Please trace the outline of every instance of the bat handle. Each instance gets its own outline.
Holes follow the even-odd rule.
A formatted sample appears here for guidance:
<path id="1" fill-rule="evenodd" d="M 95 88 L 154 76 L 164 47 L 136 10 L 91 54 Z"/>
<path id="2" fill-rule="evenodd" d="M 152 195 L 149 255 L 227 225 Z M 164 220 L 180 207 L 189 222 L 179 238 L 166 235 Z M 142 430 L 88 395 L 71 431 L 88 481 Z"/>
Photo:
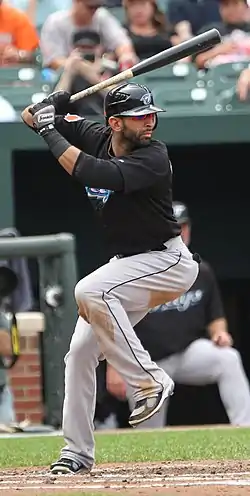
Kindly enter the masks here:
<path id="1" fill-rule="evenodd" d="M 133 77 L 133 73 L 131 69 L 128 69 L 106 80 L 100 82 L 71 96 L 70 100 L 70 104 L 78 100 L 91 95 L 99 91 L 124 81 Z"/>

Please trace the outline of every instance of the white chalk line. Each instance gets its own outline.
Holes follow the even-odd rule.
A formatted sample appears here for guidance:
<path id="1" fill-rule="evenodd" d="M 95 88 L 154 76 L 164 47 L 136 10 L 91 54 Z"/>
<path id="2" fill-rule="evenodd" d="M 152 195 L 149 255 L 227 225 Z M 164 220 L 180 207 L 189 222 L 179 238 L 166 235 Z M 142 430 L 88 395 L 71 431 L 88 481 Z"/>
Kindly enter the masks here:
<path id="1" fill-rule="evenodd" d="M 71 485 L 61 486 L 55 487 L 55 485 L 38 486 L 31 486 L 27 485 L 23 486 L 13 486 L 15 485 L 4 487 L 5 490 L 13 490 L 17 489 L 22 490 L 34 489 L 39 490 L 43 489 L 50 490 L 60 489 L 71 490 L 77 489 L 78 490 L 85 489 L 83 490 L 94 489 L 135 489 L 133 488 L 139 489 L 146 488 L 144 489 L 155 488 L 162 488 L 179 487 L 212 486 L 250 486 L 250 481 L 248 480 L 235 481 L 229 480 L 223 481 L 211 481 L 201 482 L 201 481 L 185 483 L 185 482 L 174 483 L 160 484 L 141 484 L 139 487 L 138 484 L 124 484 L 120 485 L 114 484 L 110 484 L 107 488 L 107 485 L 99 484 L 101 485 L 93 485 L 89 484 L 85 485 Z"/>
<path id="2" fill-rule="evenodd" d="M 230 478 L 231 477 L 235 478 L 239 477 L 246 476 L 250 477 L 250 472 L 249 471 L 245 472 L 219 472 L 215 474 L 207 473 L 202 473 L 197 475 L 197 473 L 183 474 L 182 476 L 181 474 L 177 475 L 173 473 L 160 475 L 155 475 L 149 480 L 153 480 L 172 479 L 194 479 L 212 478 L 212 479 L 224 477 Z M 0 475 L 0 483 L 4 480 L 12 480 L 16 481 L 17 477 L 20 481 L 23 479 L 27 480 L 27 478 L 37 479 L 48 478 L 56 478 L 58 477 L 66 479 L 70 479 L 73 477 L 78 476 L 73 474 L 63 474 L 59 476 L 53 475 L 49 472 L 41 474 L 14 474 L 10 475 L 6 474 Z M 85 477 L 90 478 L 96 481 L 100 480 L 116 478 L 114 479 L 124 479 L 131 476 L 129 473 L 119 474 L 108 473 L 98 477 L 97 475 L 91 476 L 91 474 L 87 475 L 79 475 L 79 477 Z M 133 474 L 132 477 L 134 479 L 141 479 L 145 480 L 145 476 L 142 474 Z"/>
<path id="3" fill-rule="evenodd" d="M 164 477 L 154 477 L 149 478 L 133 477 L 132 480 L 134 482 L 140 483 L 141 479 L 145 483 L 155 483 L 159 482 L 163 483 L 185 481 L 219 481 L 228 480 L 229 476 L 225 473 L 224 478 L 216 476 L 203 477 L 196 476 L 192 476 L 184 475 L 186 476 Z M 87 484 L 89 483 L 96 484 L 101 483 L 103 484 L 115 482 L 122 482 L 126 483 L 129 477 L 96 478 L 88 480 L 89 479 L 83 479 L 80 475 L 78 480 Z M 44 480 L 41 478 L 31 478 L 31 481 L 27 476 L 24 480 L 26 484 L 34 485 L 37 484 L 44 484 Z M 72 481 L 72 477 L 76 477 L 71 475 L 67 477 L 63 476 L 59 478 L 54 479 L 53 478 L 53 484 L 58 485 L 65 483 L 65 480 L 69 480 Z M 17 479 L 14 477 L 3 480 L 0 479 L 0 487 L 3 487 L 7 484 L 17 484 Z M 241 479 L 238 473 L 231 480 L 249 480 L 250 483 L 250 478 L 246 479 Z M 18 478 L 18 482 L 22 484 L 22 480 Z M 48 483 L 52 482 L 49 478 Z"/>

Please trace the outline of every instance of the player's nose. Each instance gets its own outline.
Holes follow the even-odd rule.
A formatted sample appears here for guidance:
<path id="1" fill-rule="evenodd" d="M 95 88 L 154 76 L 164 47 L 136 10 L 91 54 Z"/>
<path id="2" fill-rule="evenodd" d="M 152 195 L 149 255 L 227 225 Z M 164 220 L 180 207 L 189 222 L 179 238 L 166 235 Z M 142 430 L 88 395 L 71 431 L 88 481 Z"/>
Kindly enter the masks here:
<path id="1" fill-rule="evenodd" d="M 145 125 L 148 129 L 149 126 L 150 128 L 154 126 L 155 122 L 155 114 L 154 113 L 146 115 L 144 121 Z"/>

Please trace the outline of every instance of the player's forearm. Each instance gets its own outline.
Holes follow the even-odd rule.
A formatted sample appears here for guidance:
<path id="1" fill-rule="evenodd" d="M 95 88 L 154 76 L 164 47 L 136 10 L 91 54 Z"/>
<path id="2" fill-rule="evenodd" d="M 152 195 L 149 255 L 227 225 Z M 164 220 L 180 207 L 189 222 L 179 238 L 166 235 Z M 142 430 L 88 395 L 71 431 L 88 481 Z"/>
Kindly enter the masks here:
<path id="1" fill-rule="evenodd" d="M 122 191 L 124 186 L 123 178 L 119 168 L 117 166 L 112 160 L 107 160 L 99 159 L 85 153 L 73 146 L 55 129 L 49 129 L 48 131 L 42 134 L 42 136 L 54 156 L 65 170 L 81 182 L 85 186 L 114 190 L 115 191 Z"/>
<path id="2" fill-rule="evenodd" d="M 207 330 L 209 335 L 211 339 L 219 332 L 228 332 L 227 323 L 227 322 L 225 318 L 218 318 L 210 323 L 207 327 Z"/>

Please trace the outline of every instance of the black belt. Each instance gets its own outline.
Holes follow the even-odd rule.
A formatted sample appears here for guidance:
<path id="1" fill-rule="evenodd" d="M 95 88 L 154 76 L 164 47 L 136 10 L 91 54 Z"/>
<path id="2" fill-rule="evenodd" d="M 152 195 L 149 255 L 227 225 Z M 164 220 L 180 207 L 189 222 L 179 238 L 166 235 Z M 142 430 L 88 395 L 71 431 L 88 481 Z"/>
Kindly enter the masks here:
<path id="1" fill-rule="evenodd" d="M 161 244 L 156 247 L 148 250 L 135 252 L 131 252 L 124 254 L 117 254 L 116 257 L 120 259 L 121 258 L 129 257 L 143 253 L 147 253 L 153 251 L 162 251 L 167 249 L 167 247 L 163 244 Z M 193 256 L 193 260 L 197 262 L 198 264 L 201 262 L 201 258 L 199 254 L 198 253 L 194 253 Z"/>
<path id="2" fill-rule="evenodd" d="M 162 251 L 167 249 L 167 247 L 163 244 L 161 244 L 157 246 L 157 247 L 142 251 L 132 252 L 127 253 L 123 254 L 117 254 L 116 257 L 119 258 L 129 257 L 132 256 L 144 253 L 147 253 L 153 251 Z"/>

